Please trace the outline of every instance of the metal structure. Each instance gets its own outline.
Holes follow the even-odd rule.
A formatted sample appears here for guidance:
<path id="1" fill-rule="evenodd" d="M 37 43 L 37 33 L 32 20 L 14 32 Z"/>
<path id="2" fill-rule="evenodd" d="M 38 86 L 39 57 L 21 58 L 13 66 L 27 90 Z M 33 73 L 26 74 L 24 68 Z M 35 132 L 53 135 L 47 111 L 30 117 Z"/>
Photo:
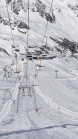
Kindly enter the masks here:
<path id="1" fill-rule="evenodd" d="M 34 97 L 35 111 L 38 112 L 38 109 L 36 99 L 35 88 L 37 85 L 37 80 L 38 72 L 42 69 L 40 68 L 45 66 L 42 66 L 42 64 L 43 54 L 42 56 L 43 52 L 41 49 L 39 56 L 38 54 L 37 59 L 38 61 L 39 59 L 39 64 L 36 65 L 36 67 L 34 75 L 34 79 L 33 83 L 29 84 L 29 81 L 28 68 L 30 58 L 31 58 L 31 60 L 36 59 L 34 55 L 34 57 L 32 56 L 29 58 L 28 56 L 29 44 L 29 28 L 30 30 L 29 24 L 30 20 L 29 22 L 29 14 L 30 10 L 29 9 L 29 5 L 30 1 L 28 0 L 28 21 L 27 36 L 27 48 L 26 46 L 25 51 L 26 53 L 24 54 L 25 58 L 25 73 L 23 79 L 24 83 L 22 84 L 20 75 L 18 76 L 19 80 L 18 78 L 19 86 L 19 88 L 17 102 L 17 112 L 18 114 L 20 99 L 20 90 L 22 93 L 22 97 L 25 97 L 27 93 L 27 97 L 28 96 L 32 97 L 30 98 Z M 13 72 L 13 69 L 14 61 L 12 61 L 11 68 L 10 70 L 7 70 L 6 66 L 4 69 L 5 75 L 4 73 L 4 78 L 7 78 L 7 75 L 9 79 L 10 77 L 10 76 Z M 9 13 L 8 9 L 7 0 L 5 0 L 7 9 L 8 16 L 10 25 L 12 38 L 13 42 L 12 48 L 15 48 L 14 38 L 13 36 L 11 24 L 10 19 Z M 14 54 L 16 63 L 16 72 L 13 73 L 17 73 L 19 74 L 20 73 L 18 69 L 18 62 L 17 53 L 13 53 L 13 51 L 11 52 Z M 48 20 L 47 22 L 43 38 L 42 43 L 42 47 L 44 42 L 44 36 L 46 39 L 46 47 L 47 45 L 47 40 L 48 36 L 47 38 L 46 33 L 48 25 Z M 50 9 L 50 13 L 52 9 L 53 0 L 52 1 Z M 18 48 L 17 50 L 16 48 L 16 52 L 19 52 Z"/>

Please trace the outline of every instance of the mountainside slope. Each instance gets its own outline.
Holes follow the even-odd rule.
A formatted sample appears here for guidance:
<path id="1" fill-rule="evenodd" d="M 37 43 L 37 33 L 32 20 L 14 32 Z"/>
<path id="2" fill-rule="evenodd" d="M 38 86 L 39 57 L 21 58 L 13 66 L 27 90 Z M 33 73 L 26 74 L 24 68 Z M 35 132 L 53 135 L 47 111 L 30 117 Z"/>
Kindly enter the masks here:
<path id="1" fill-rule="evenodd" d="M 78 47 L 77 33 L 78 33 L 77 29 L 78 17 L 77 12 L 78 14 L 78 4 L 77 0 L 54 0 L 53 3 L 52 8 L 50 9 L 51 5 L 51 0 L 30 0 L 30 22 L 28 28 L 28 3 L 27 5 L 28 0 L 7 0 L 8 9 L 10 17 L 10 23 L 9 22 L 6 4 L 4 0 L 0 0 L 0 61 L 0 139 L 78 139 L 78 61 L 76 56 Z M 50 56 L 51 54 L 55 55 L 53 59 L 45 60 L 26 60 L 26 57 L 20 55 L 17 60 L 13 54 L 11 57 L 12 51 L 15 52 L 19 50 L 18 54 L 19 53 L 24 53 L 27 45 L 27 30 L 29 27 L 29 41 L 28 45 L 29 47 L 28 51 L 32 52 L 33 51 L 37 52 L 38 50 L 42 50 Z M 48 23 L 47 29 L 44 40 L 42 47 L 43 38 L 47 21 Z M 15 46 L 13 44 L 11 32 L 10 25 L 11 24 Z M 6 56 L 5 52 L 10 55 L 10 58 Z M 72 57 L 75 56 L 76 58 Z"/>
<path id="2" fill-rule="evenodd" d="M 47 42 L 48 49 L 51 48 L 50 51 L 52 51 L 52 53 L 55 53 L 64 56 L 67 54 L 70 56 L 71 55 L 70 51 L 74 53 L 78 52 L 77 51 L 78 43 L 78 36 L 77 23 L 78 25 L 77 8 L 78 4 L 77 0 L 72 0 L 72 2 L 71 2 L 68 0 L 54 0 L 52 6 L 51 13 L 50 10 L 51 4 L 51 0 L 41 0 L 43 1 L 37 0 L 31 0 L 30 3 L 30 23 L 29 28 L 30 26 L 29 37 L 29 46 L 34 47 L 41 47 L 42 45 L 43 38 L 46 25 L 46 24 L 48 20 L 48 25 L 47 30 L 45 35 L 48 37 Z M 13 0 L 7 0 L 8 5 L 8 9 L 11 21 L 11 24 L 13 32 L 15 42 L 15 46 L 18 45 L 19 45 L 20 49 L 20 51 L 24 52 L 24 48 L 26 47 L 26 40 L 27 24 L 27 17 L 28 11 L 27 9 L 28 5 L 26 0 L 21 0 L 17 1 Z M 6 48 L 9 53 L 11 53 L 11 45 L 13 44 L 12 40 L 10 27 L 9 23 L 7 10 L 5 0 L 1 0 L 0 3 L 1 7 L 0 8 L 0 43 L 2 48 Z M 46 38 L 44 38 L 44 42 L 43 45 L 47 44 L 46 43 Z M 67 47 L 66 54 L 63 53 L 66 48 L 67 45 Z M 57 42 L 53 40 L 55 39 L 59 41 L 59 43 L 55 43 Z M 64 44 L 60 45 L 61 41 Z M 6 45 L 6 46 L 4 45 L 5 43 Z M 60 49 L 59 52 L 58 49 L 59 49 Z M 60 50 L 62 51 L 61 53 Z"/>

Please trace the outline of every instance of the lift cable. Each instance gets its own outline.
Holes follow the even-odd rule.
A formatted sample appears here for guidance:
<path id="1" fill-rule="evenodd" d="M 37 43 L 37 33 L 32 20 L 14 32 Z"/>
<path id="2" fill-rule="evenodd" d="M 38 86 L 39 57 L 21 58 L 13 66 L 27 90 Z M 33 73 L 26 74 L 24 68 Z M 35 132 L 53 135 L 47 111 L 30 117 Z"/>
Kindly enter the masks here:
<path id="1" fill-rule="evenodd" d="M 28 0 L 28 23 L 27 36 L 27 51 L 28 49 L 29 37 L 29 2 L 31 1 Z"/>
<path id="2" fill-rule="evenodd" d="M 44 40 L 45 35 L 47 30 L 48 24 L 49 21 L 47 19 L 47 22 L 44 34 L 42 42 L 42 46 L 43 46 Z M 52 8 L 53 4 L 53 0 L 52 0 L 50 9 L 49 14 L 51 13 Z"/>
<path id="3" fill-rule="evenodd" d="M 36 68 L 37 74 L 35 72 L 34 75 L 34 79 L 36 83 L 36 77 L 37 79 L 39 69 L 38 70 L 39 66 L 38 64 Z M 48 24 L 49 21 L 47 20 L 46 26 L 43 38 L 42 45 L 43 47 L 44 39 L 45 35 L 47 30 Z M 52 0 L 50 9 L 49 14 L 51 13 L 52 8 L 53 4 L 53 0 Z M 41 58 L 42 59 L 42 51 L 41 54 L 40 53 L 41 57 L 40 55 Z M 41 64 L 41 60 L 40 61 Z M 35 85 L 36 85 L 36 84 L 35 83 Z"/>
<path id="4" fill-rule="evenodd" d="M 28 59 L 27 54 L 28 56 L 28 50 L 29 38 L 29 2 L 31 1 L 28 0 L 28 22 L 27 35 L 27 43 L 26 56 L 26 61 L 27 59 L 26 66 L 26 85 L 27 87 L 27 82 L 28 78 L 27 80 L 28 76 Z"/>
<path id="5" fill-rule="evenodd" d="M 13 34 L 12 30 L 12 26 L 11 25 L 9 12 L 8 7 L 7 0 L 5 0 L 6 4 L 7 11 L 8 15 L 9 23 L 10 24 L 11 34 L 14 47 L 15 46 Z M 12 52 L 13 54 L 13 51 Z"/>

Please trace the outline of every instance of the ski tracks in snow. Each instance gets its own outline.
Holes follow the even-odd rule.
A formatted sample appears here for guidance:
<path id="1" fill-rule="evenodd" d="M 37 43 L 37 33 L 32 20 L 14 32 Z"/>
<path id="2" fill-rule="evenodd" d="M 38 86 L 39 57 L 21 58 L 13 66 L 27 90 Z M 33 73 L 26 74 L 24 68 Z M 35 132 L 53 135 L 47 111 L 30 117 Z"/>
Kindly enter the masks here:
<path id="1" fill-rule="evenodd" d="M 8 115 L 11 109 L 11 107 L 14 101 L 17 99 L 19 86 L 20 86 L 20 84 L 19 80 L 17 84 L 16 82 L 16 86 L 14 91 L 12 95 L 12 98 L 5 103 L 3 107 L 1 112 L 0 113 L 0 124 L 2 122 L 4 118 Z M 18 63 L 21 64 L 21 62 Z M 15 67 L 14 66 L 14 68 L 15 68 Z"/>
<path id="2" fill-rule="evenodd" d="M 12 96 L 12 99 L 8 100 L 3 107 L 2 111 L 0 113 L 0 124 L 2 122 L 4 118 L 8 115 L 11 109 L 11 107 L 14 101 L 16 100 L 18 93 L 19 82 L 15 84 L 17 85 L 16 86 Z"/>
<path id="3" fill-rule="evenodd" d="M 78 113 L 72 111 L 61 106 L 55 103 L 47 96 L 43 94 L 38 86 L 35 86 L 35 89 L 38 95 L 44 99 L 46 103 L 55 109 L 59 111 L 63 114 L 65 114 L 73 117 L 78 118 Z"/>
<path id="4" fill-rule="evenodd" d="M 73 78 L 75 78 L 75 76 L 71 75 L 59 68 L 49 63 L 46 64 L 54 68 L 55 68 L 64 74 Z"/>

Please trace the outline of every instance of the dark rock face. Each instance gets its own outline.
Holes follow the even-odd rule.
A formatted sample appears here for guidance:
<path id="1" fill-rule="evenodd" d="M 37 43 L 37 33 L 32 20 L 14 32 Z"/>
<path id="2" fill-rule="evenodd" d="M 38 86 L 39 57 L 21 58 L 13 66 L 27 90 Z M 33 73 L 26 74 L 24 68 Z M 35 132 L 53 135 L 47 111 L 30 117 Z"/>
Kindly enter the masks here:
<path id="1" fill-rule="evenodd" d="M 0 23 L 3 23 L 3 25 L 9 25 L 9 21 L 5 20 L 0 14 Z"/>
<path id="2" fill-rule="evenodd" d="M 44 18 L 51 23 L 54 23 L 56 19 L 55 20 L 55 15 L 53 13 L 53 8 L 52 11 L 49 13 L 47 13 L 46 10 L 46 5 L 39 0 L 35 1 L 37 2 L 31 4 L 30 6 L 30 10 L 34 12 L 38 12 L 40 16 Z M 27 12 L 28 8 L 28 3 L 23 3 L 22 0 L 14 1 L 16 0 L 11 1 L 13 0 L 7 0 L 8 5 L 10 2 L 11 6 L 11 9 L 14 13 L 18 15 L 20 11 L 20 9 L 25 11 L 23 12 Z M 15 30 L 13 29 L 17 26 L 19 32 L 23 33 L 27 33 L 25 32 L 23 32 L 19 29 L 28 29 L 29 28 L 26 23 L 22 22 L 23 21 L 19 21 L 16 19 L 13 21 L 11 21 L 12 26 L 13 25 L 12 29 Z M 9 24 L 8 20 L 6 20 L 1 17 L 0 18 L 0 23 L 4 23 L 2 24 L 10 26 L 10 22 Z"/>
<path id="3" fill-rule="evenodd" d="M 68 6 L 71 10 L 76 11 L 78 10 L 78 5 L 73 6 L 73 5 L 68 4 Z"/>
<path id="4" fill-rule="evenodd" d="M 3 24 L 5 25 L 9 25 L 9 21 L 3 19 Z"/>
<path id="5" fill-rule="evenodd" d="M 55 16 L 53 12 L 53 8 L 52 11 L 49 13 L 47 13 L 46 10 L 46 5 L 39 0 L 35 1 L 37 2 L 31 4 L 30 6 L 30 10 L 34 12 L 38 12 L 40 16 L 44 18 L 51 23 L 55 22 L 56 18 L 55 20 Z M 27 12 L 28 8 L 28 3 L 23 3 L 22 0 L 18 0 L 16 4 L 16 2 L 17 1 L 13 0 L 13 2 L 11 2 L 11 9 L 15 14 L 19 14 L 21 8 L 24 12 Z"/>
<path id="6" fill-rule="evenodd" d="M 3 20 L 0 14 L 0 22 L 1 24 Z"/>
<path id="7" fill-rule="evenodd" d="M 73 13 L 77 15 L 78 18 L 78 5 L 72 6 L 74 5 L 68 4 L 67 6 L 72 10 L 75 12 Z"/>
<path id="8" fill-rule="evenodd" d="M 49 38 L 51 39 L 58 44 L 60 45 L 58 46 L 64 48 L 64 50 L 69 49 L 73 55 L 74 54 L 77 53 L 78 44 L 75 42 L 69 41 L 69 40 L 65 38 L 61 39 L 63 38 L 60 38 L 60 41 L 51 37 Z M 61 53 L 63 52 L 58 48 L 56 48 L 60 50 L 57 50 L 61 52 Z"/>
<path id="9" fill-rule="evenodd" d="M 24 9 L 23 5 L 22 0 L 18 0 L 17 2 L 14 0 L 11 2 L 11 9 L 14 13 L 18 15 L 20 10 L 20 9 Z"/>
<path id="10" fill-rule="evenodd" d="M 10 56 L 8 52 L 4 49 L 0 47 L 0 53 L 1 51 L 5 53 L 9 56 Z"/>
<path id="11" fill-rule="evenodd" d="M 47 13 L 46 10 L 46 5 L 39 0 L 37 0 L 37 1 L 31 4 L 29 8 L 30 8 L 30 10 L 34 12 L 38 12 L 40 16 L 44 18 L 51 23 L 54 23 L 56 19 L 55 20 L 55 15 L 53 13 L 53 8 L 50 13 Z M 14 28 L 17 27 L 18 31 L 22 33 L 25 33 L 26 35 L 26 31 L 20 29 L 29 29 L 31 28 L 27 26 L 27 24 L 19 20 L 19 21 L 16 19 L 15 18 L 13 22 L 10 18 L 10 24 L 7 18 L 7 20 L 4 18 L 0 16 L 0 23 L 3 23 L 3 25 L 8 25 L 9 27 L 11 23 L 12 27 L 12 30 L 16 29 Z M 28 8 L 28 3 L 22 2 L 22 0 L 16 0 L 18 1 L 14 0 L 7 0 L 7 3 L 11 5 L 11 9 L 14 13 L 18 15 L 20 11 L 20 9 L 24 11 L 25 12 L 27 12 Z"/>
<path id="12" fill-rule="evenodd" d="M 17 2 L 14 0 L 13 1 L 12 3 L 11 1 L 11 9 L 14 13 L 18 15 L 20 10 L 20 6 L 21 0 L 20 1 L 18 0 Z"/>
<path id="13" fill-rule="evenodd" d="M 19 13 L 17 8 L 16 7 L 13 11 L 14 13 L 18 15 Z"/>
<path id="14" fill-rule="evenodd" d="M 8 5 L 12 0 L 7 0 Z"/>
<path id="15" fill-rule="evenodd" d="M 25 29 L 29 29 L 29 28 L 26 23 L 25 23 L 21 21 L 19 21 L 17 27 L 23 29 L 24 28 Z"/>
<path id="16" fill-rule="evenodd" d="M 45 13 L 46 19 L 48 21 L 52 23 L 55 22 L 55 16 L 52 12 L 52 15 L 48 14 L 50 13 Z"/>
<path id="17" fill-rule="evenodd" d="M 53 12 L 53 8 L 50 13 L 47 13 L 46 10 L 46 5 L 39 0 L 35 3 L 33 3 L 31 10 L 34 12 L 39 12 L 39 15 L 44 18 L 47 18 L 45 19 L 51 23 L 54 23 L 56 19 L 55 20 L 55 16 Z"/>
<path id="18" fill-rule="evenodd" d="M 9 21 L 8 21 L 4 19 L 0 16 L 0 23 L 4 23 L 2 24 L 5 25 L 10 26 L 11 23 L 12 27 L 12 30 L 16 29 L 14 28 L 17 27 L 18 31 L 22 33 L 25 33 L 26 35 L 26 31 L 24 32 L 19 29 L 31 29 L 27 26 L 28 25 L 20 20 L 16 20 L 18 19 L 14 18 L 14 21 L 11 21 L 11 19 L 9 24 Z"/>

